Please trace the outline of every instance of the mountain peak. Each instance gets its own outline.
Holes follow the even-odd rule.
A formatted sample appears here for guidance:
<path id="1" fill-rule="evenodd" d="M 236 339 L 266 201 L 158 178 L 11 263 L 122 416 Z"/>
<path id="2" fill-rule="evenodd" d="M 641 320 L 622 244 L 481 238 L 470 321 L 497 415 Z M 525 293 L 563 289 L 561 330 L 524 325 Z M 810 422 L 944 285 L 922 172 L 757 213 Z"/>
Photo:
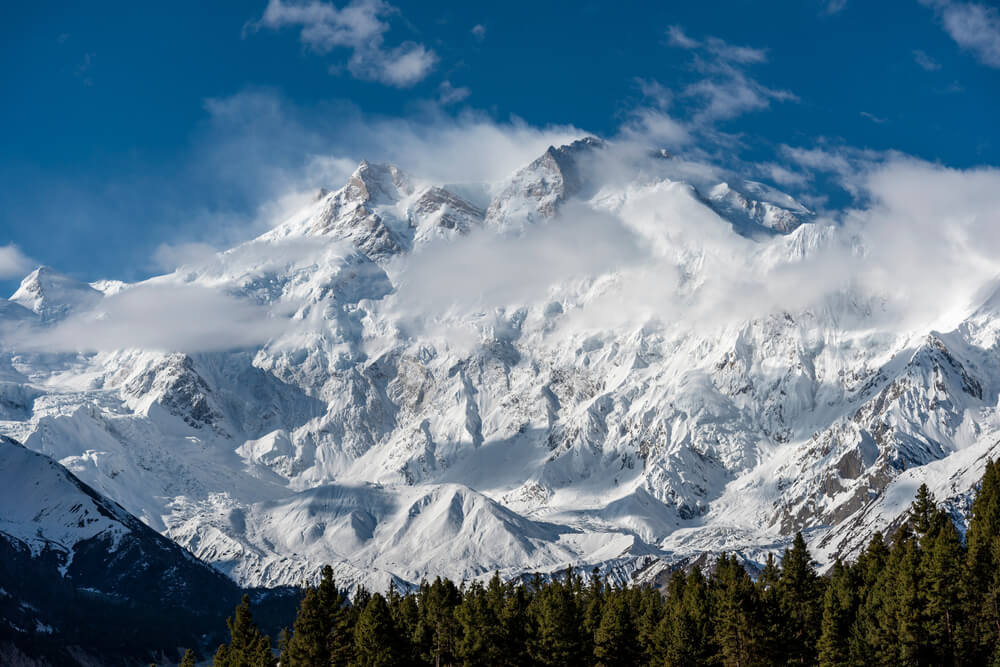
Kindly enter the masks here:
<path id="1" fill-rule="evenodd" d="M 552 217 L 563 201 L 579 193 L 583 187 L 584 180 L 580 163 L 582 158 L 593 151 L 607 146 L 604 141 L 591 135 L 559 147 L 549 146 L 543 154 L 514 175 L 500 194 L 495 198 L 487 212 L 487 220 L 505 226 L 520 220 L 534 220 L 537 216 Z"/>
<path id="2" fill-rule="evenodd" d="M 394 165 L 375 163 L 371 163 L 363 159 L 350 177 L 346 186 L 346 193 L 349 198 L 358 200 L 364 203 L 377 204 L 393 203 L 412 193 L 412 187 L 403 172 Z"/>
<path id="3" fill-rule="evenodd" d="M 41 316 L 43 320 L 50 321 L 62 318 L 74 311 L 93 305 L 102 297 L 101 293 L 85 283 L 58 272 L 47 266 L 40 266 L 26 276 L 10 299 Z"/>

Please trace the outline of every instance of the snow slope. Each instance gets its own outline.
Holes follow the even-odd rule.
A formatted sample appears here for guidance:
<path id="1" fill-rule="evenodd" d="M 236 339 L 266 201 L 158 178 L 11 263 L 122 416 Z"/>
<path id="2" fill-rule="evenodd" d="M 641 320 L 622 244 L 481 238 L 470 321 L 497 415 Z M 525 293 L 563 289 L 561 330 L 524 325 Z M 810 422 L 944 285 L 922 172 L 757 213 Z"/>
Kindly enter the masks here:
<path id="1" fill-rule="evenodd" d="M 65 316 L 137 289 L 212 289 L 264 310 L 283 326 L 260 343 L 229 351 L 186 353 L 131 347 L 78 352 L 32 351 L 21 328 L 0 343 L 0 431 L 57 460 L 95 489 L 244 585 L 296 584 L 330 562 L 341 580 L 379 586 L 441 574 L 457 579 L 594 564 L 619 577 L 644 576 L 703 551 L 737 550 L 756 560 L 803 529 L 824 561 L 856 551 L 871 530 L 892 526 L 922 478 L 960 514 L 986 455 L 997 455 L 999 298 L 988 300 L 951 332 L 895 327 L 882 295 L 855 285 L 808 300 L 797 293 L 798 269 L 832 246 L 854 252 L 859 244 L 788 196 L 757 182 L 701 171 L 663 154 L 624 159 L 599 139 L 586 139 L 547 152 L 502 183 L 451 185 L 425 182 L 392 166 L 362 162 L 349 181 L 263 234 L 210 260 L 137 285 L 85 290 L 46 270 L 28 277 L 13 299 L 35 311 L 31 333 L 59 331 Z M 741 280 L 761 280 L 760 301 L 729 301 L 723 278 L 737 272 Z"/>

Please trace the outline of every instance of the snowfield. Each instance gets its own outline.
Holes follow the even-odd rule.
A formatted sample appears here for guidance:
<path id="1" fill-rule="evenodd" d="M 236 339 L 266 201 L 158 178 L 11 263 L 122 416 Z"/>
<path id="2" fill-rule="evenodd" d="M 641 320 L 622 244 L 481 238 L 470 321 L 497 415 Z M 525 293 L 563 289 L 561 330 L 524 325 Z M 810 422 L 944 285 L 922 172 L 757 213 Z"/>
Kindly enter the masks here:
<path id="1" fill-rule="evenodd" d="M 843 275 L 817 289 L 815 275 L 872 258 L 873 242 L 851 227 L 820 219 L 798 201 L 763 184 L 698 169 L 674 157 L 624 154 L 594 138 L 550 150 L 500 184 L 427 183 L 392 166 L 362 163 L 345 186 L 327 193 L 265 234 L 210 259 L 137 284 L 82 284 L 45 267 L 32 273 L 0 311 L 0 431 L 58 462 L 131 513 L 245 586 L 297 584 L 330 562 L 340 582 L 380 588 L 442 574 L 456 580 L 594 565 L 615 577 L 646 577 L 701 552 L 736 551 L 757 562 L 802 529 L 820 562 L 855 554 L 875 531 L 893 527 L 922 481 L 961 518 L 988 456 L 999 456 L 1000 295 L 986 290 L 977 304 L 941 304 L 951 320 L 901 318 L 891 290 Z M 49 510 L 57 520 L 44 540 L 66 542 L 66 511 L 55 498 Z M 16 533 L 24 518 L 7 508 L 0 526 L 30 545 L 37 538 Z"/>

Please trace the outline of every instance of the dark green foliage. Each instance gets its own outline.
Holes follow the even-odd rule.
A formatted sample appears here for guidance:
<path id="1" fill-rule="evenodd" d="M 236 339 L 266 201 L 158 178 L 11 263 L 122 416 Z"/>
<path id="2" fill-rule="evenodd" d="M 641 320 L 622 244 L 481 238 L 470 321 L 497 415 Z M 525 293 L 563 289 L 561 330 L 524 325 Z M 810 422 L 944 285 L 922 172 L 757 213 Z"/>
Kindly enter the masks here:
<path id="1" fill-rule="evenodd" d="M 191 649 L 187 649 L 184 654 L 179 666 L 180 667 L 195 667 L 195 657 L 194 653 Z"/>
<path id="2" fill-rule="evenodd" d="M 966 584 L 968 592 L 968 603 L 972 624 L 969 649 L 981 664 L 1000 664 L 1000 464 L 989 460 L 977 497 L 972 506 L 972 517 L 967 535 L 967 565 Z"/>
<path id="3" fill-rule="evenodd" d="M 818 644 L 818 661 L 822 667 L 847 667 L 852 665 L 851 643 L 852 627 L 857 611 L 857 590 L 850 570 L 841 563 L 839 558 L 834 565 L 831 577 L 824 594 L 823 611 L 820 636 Z"/>
<path id="4" fill-rule="evenodd" d="M 368 601 L 364 609 L 360 614 L 354 632 L 354 655 L 350 664 L 359 667 L 384 667 L 401 664 L 403 655 L 399 645 L 400 641 L 385 598 L 376 592 Z"/>
<path id="5" fill-rule="evenodd" d="M 823 583 L 815 570 L 801 533 L 797 533 L 791 548 L 786 550 L 781 565 L 781 573 L 776 585 L 778 606 L 781 614 L 781 634 L 788 664 L 814 664 L 816 660 L 816 648 L 821 626 Z"/>
<path id="6" fill-rule="evenodd" d="M 585 629 L 583 625 L 583 612 L 578 603 L 578 598 L 574 594 L 572 576 L 566 581 L 555 581 L 534 591 L 534 598 L 529 608 L 533 632 L 528 643 L 529 657 L 536 664 L 554 667 L 568 667 L 581 664 L 585 657 L 585 648 L 589 642 L 585 638 Z"/>
<path id="7" fill-rule="evenodd" d="M 613 589 L 608 594 L 604 604 L 600 622 L 594 636 L 594 648 L 593 653 L 597 667 L 617 667 L 637 664 L 640 654 L 637 629 L 633 613 L 629 606 L 628 589 Z"/>
<path id="8" fill-rule="evenodd" d="M 269 638 L 261 633 L 254 621 L 251 613 L 249 596 L 244 595 L 240 604 L 236 607 L 234 616 L 227 620 L 231 641 L 220 646 L 214 658 L 213 667 L 272 667 L 275 662 Z"/>
<path id="9" fill-rule="evenodd" d="M 392 586 L 385 597 L 360 589 L 349 602 L 325 567 L 319 586 L 304 591 L 292 634 L 281 639 L 282 667 L 407 665 L 580 666 L 809 665 L 848 667 L 867 665 L 1000 665 L 1000 466 L 990 462 L 974 505 L 966 548 L 954 524 L 924 485 L 919 489 L 908 516 L 889 543 L 877 533 L 852 565 L 837 561 L 826 578 L 818 575 L 802 535 L 797 535 L 781 560 L 769 557 L 755 582 L 735 555 L 723 555 L 707 578 L 699 567 L 672 572 L 664 595 L 657 589 L 611 583 L 594 572 L 586 580 L 573 570 L 545 579 L 538 574 L 529 582 L 503 582 L 497 573 L 485 584 L 474 582 L 460 587 L 441 577 L 405 593 Z M 230 666 L 273 665 L 269 642 L 254 625 L 246 598 L 229 623 L 232 642 L 220 648 L 215 664 Z"/>
<path id="10" fill-rule="evenodd" d="M 320 601 L 320 594 L 317 589 L 307 588 L 296 617 L 291 637 L 281 652 L 282 667 L 309 667 L 313 665 L 325 665 L 330 662 L 329 645 L 329 619 L 324 617 L 323 610 Z"/>

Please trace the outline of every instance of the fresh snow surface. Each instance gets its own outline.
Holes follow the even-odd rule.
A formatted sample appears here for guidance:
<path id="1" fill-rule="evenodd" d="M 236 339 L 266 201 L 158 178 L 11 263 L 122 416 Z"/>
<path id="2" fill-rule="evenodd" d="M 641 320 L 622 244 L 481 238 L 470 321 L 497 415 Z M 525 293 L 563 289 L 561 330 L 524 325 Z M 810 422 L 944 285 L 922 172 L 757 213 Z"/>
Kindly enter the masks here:
<path id="1" fill-rule="evenodd" d="M 84 285 L 44 267 L 32 273 L 0 313 L 0 341 L 0 431 L 59 461 L 86 483 L 244 585 L 297 584 L 330 562 L 341 581 L 378 587 L 441 575 L 462 579 L 596 565 L 616 577 L 646 576 L 701 552 L 737 551 L 752 562 L 783 548 L 796 530 L 803 530 L 822 562 L 856 553 L 872 532 L 894 526 L 921 480 L 962 519 L 985 457 L 998 455 L 1000 299 L 988 300 L 951 331 L 899 330 L 884 313 L 884 296 L 854 287 L 796 306 L 699 310 L 717 272 L 737 265 L 753 276 L 805 262 L 826 247 L 858 245 L 790 197 L 762 184 L 700 172 L 661 151 L 628 171 L 601 141 L 591 139 L 550 150 L 502 183 L 454 185 L 427 183 L 392 166 L 362 163 L 345 186 L 327 193 L 265 234 L 205 261 L 133 286 L 110 280 Z M 26 344 L 25 327 L 41 336 L 59 328 L 70 314 L 99 310 L 103 300 L 151 287 L 213 289 L 264 309 L 287 325 L 264 343 L 235 351 L 192 354 L 136 348 L 44 353 Z M 1 529 L 33 545 L 68 545 L 112 524 L 52 488 L 29 489 L 16 471 L 26 452 L 4 455 Z M 476 284 L 498 258 L 517 258 L 521 240 L 547 252 L 538 259 L 493 268 L 498 286 Z M 45 515 L 20 516 L 17 497 L 45 492 Z M 618 231 L 595 239 L 591 232 L 609 219 Z M 596 269 L 580 262 L 609 252 L 614 256 Z M 641 261 L 625 262 L 634 245 L 646 253 Z"/>
<path id="2" fill-rule="evenodd" d="M 119 507 L 91 495 L 59 464 L 0 435 L 0 506 L 4 507 L 0 519 L 0 532 L 24 545 L 35 555 L 48 551 L 54 552 L 61 562 L 61 571 L 65 571 L 72 559 L 75 545 L 100 535 L 108 539 L 113 548 L 123 534 L 130 531 L 125 524 L 127 513 Z"/>

